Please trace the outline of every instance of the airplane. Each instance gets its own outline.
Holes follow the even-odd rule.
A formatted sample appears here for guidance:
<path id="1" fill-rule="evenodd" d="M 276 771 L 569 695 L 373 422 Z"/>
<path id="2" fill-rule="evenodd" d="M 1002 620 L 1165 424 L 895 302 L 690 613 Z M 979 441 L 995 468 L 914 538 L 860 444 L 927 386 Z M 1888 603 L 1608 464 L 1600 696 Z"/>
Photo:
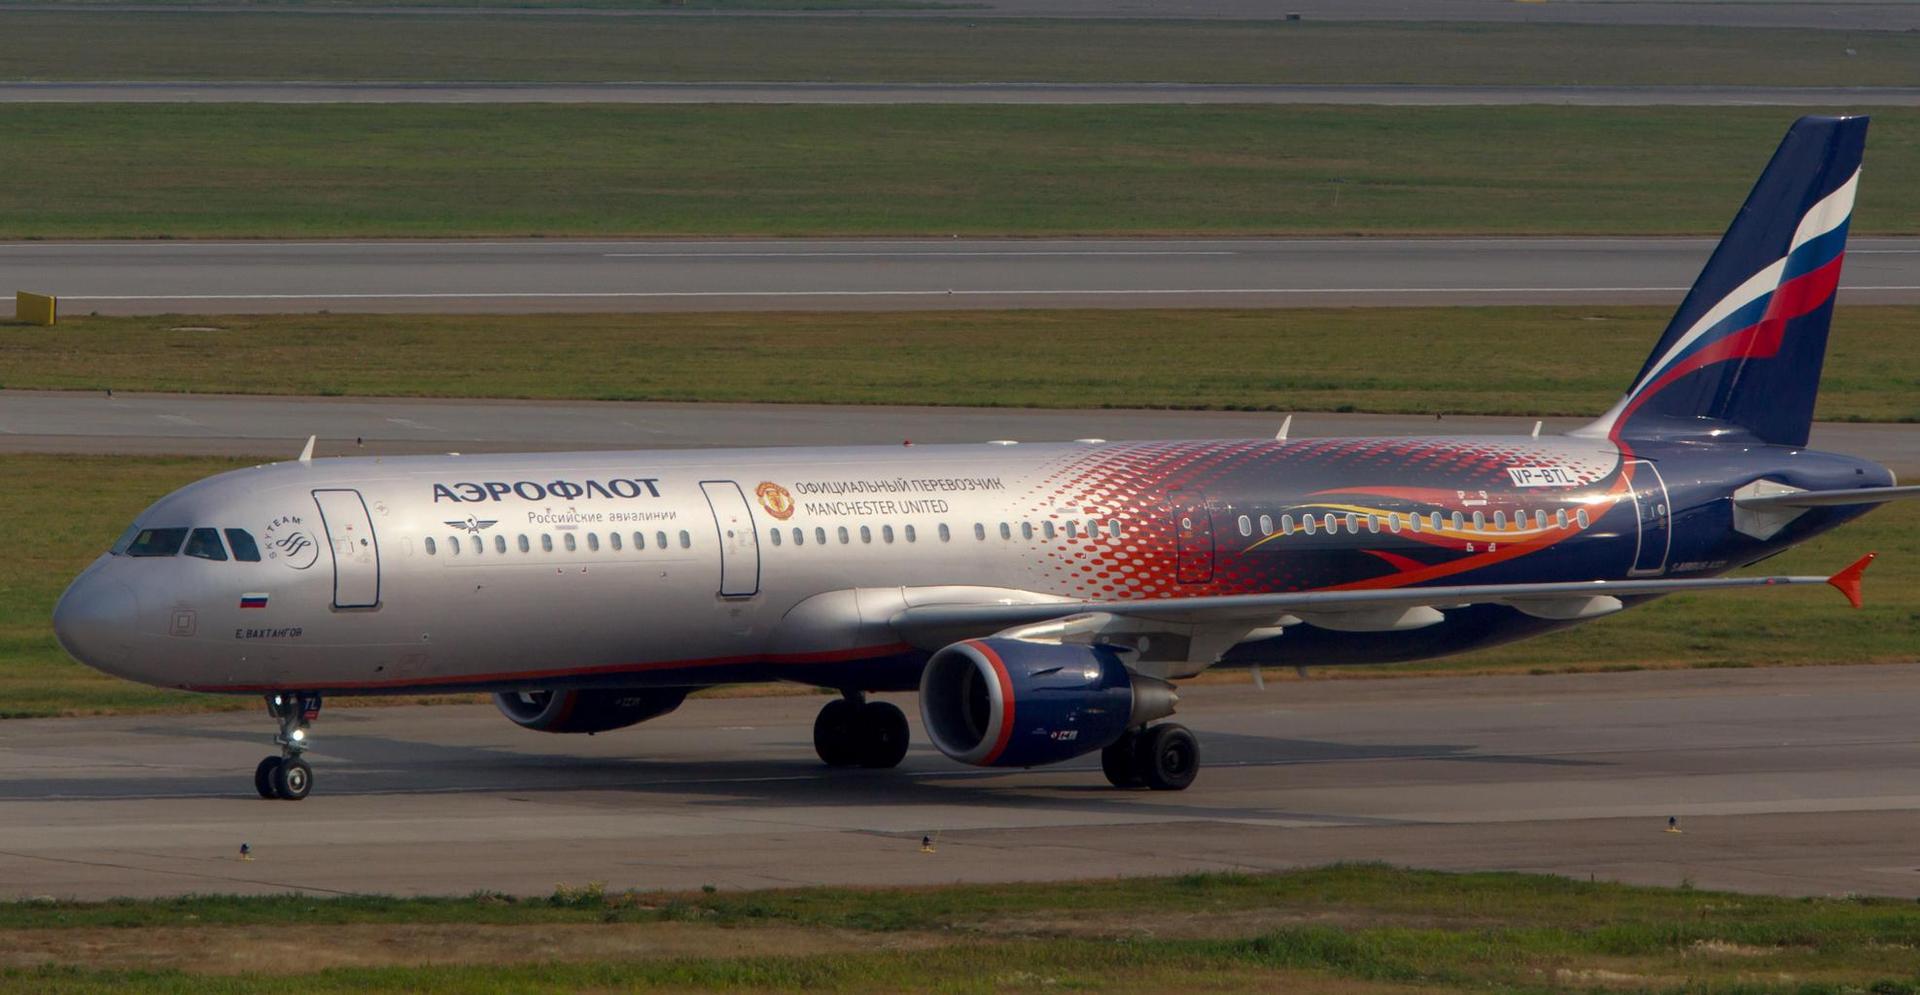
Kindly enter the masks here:
<path id="1" fill-rule="evenodd" d="M 1674 592 L 1832 584 L 1857 608 L 1867 556 L 1830 576 L 1723 576 L 1843 524 L 1880 503 L 1920 493 L 1872 461 L 1806 448 L 1868 123 L 1865 117 L 1805 117 L 1794 124 L 1625 395 L 1594 423 L 1558 437 L 1279 439 L 606 452 L 313 459 L 311 439 L 299 459 L 215 475 L 159 499 L 70 584 L 52 615 L 59 641 L 74 658 L 101 671 L 164 688 L 264 696 L 279 746 L 254 772 L 259 795 L 297 801 L 312 790 L 309 732 L 327 696 L 486 692 L 516 725 L 547 733 L 599 733 L 668 714 L 696 689 L 737 682 L 786 681 L 839 690 L 814 722 L 815 753 L 830 767 L 893 768 L 911 735 L 902 710 L 869 694 L 917 691 L 924 733 L 942 754 L 967 765 L 1029 768 L 1097 753 L 1115 788 L 1186 789 L 1202 764 L 1198 738 L 1173 721 L 1180 682 L 1210 668 L 1378 663 L 1458 653 L 1577 625 Z"/>

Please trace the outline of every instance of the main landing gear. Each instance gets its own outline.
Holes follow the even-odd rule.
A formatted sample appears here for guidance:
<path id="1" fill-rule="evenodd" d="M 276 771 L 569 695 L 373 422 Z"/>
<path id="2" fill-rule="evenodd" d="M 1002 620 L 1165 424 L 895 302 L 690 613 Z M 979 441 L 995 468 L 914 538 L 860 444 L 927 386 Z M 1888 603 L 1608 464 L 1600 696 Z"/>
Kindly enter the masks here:
<path id="1" fill-rule="evenodd" d="M 901 710 L 890 703 L 866 700 L 860 692 L 850 691 L 842 698 L 830 702 L 820 710 L 814 725 L 814 742 L 817 753 L 823 763 L 835 767 L 891 768 L 898 765 L 907 751 L 910 735 L 907 719 Z"/>
<path id="2" fill-rule="evenodd" d="M 1173 722 L 1128 731 L 1102 751 L 1102 768 L 1109 782 L 1117 788 L 1148 788 L 1156 790 L 1183 790 L 1193 783 L 1200 767 L 1200 751 L 1197 737 L 1185 727 Z"/>
<path id="3" fill-rule="evenodd" d="M 266 696 L 268 712 L 278 721 L 280 729 L 274 740 L 281 748 L 281 755 L 264 757 L 256 768 L 253 781 L 261 798 L 304 799 L 311 790 L 313 778 L 311 767 L 301 757 L 307 746 L 307 729 L 317 717 L 322 703 L 320 695 L 275 693 Z"/>

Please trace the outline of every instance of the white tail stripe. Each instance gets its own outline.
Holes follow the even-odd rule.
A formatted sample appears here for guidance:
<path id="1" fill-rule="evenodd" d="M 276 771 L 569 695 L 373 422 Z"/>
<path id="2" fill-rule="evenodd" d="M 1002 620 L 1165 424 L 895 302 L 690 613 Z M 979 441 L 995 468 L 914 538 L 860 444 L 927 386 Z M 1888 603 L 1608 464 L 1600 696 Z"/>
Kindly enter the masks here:
<path id="1" fill-rule="evenodd" d="M 1789 253 L 1807 243 L 1836 229 L 1849 218 L 1853 207 L 1860 171 L 1857 167 L 1852 176 L 1840 187 L 1809 209 L 1801 221 L 1789 246 Z"/>

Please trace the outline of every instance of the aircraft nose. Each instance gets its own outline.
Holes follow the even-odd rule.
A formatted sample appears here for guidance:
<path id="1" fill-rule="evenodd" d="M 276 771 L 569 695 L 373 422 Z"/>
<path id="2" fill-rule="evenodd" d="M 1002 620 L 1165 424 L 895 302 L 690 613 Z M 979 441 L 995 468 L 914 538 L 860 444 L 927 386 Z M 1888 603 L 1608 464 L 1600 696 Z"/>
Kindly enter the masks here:
<path id="1" fill-rule="evenodd" d="M 69 654 L 84 664 L 111 673 L 118 673 L 129 654 L 131 637 L 138 619 L 138 602 L 131 588 L 120 581 L 100 576 L 99 571 L 89 571 L 74 581 L 56 604 L 53 615 L 53 626 L 57 639 Z"/>

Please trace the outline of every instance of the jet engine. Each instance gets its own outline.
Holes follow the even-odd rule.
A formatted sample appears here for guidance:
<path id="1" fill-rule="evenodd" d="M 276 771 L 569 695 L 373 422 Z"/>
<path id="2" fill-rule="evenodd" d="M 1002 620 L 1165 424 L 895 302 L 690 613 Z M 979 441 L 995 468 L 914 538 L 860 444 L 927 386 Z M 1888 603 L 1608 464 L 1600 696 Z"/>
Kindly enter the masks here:
<path id="1" fill-rule="evenodd" d="M 689 690 L 682 688 L 653 689 L 572 689 L 497 693 L 493 696 L 498 709 L 516 724 L 524 728 L 551 733 L 596 733 L 630 726 L 671 712 L 683 702 Z"/>
<path id="2" fill-rule="evenodd" d="M 1132 673 L 1113 650 L 1103 646 L 1040 643 L 1004 638 L 987 638 L 954 643 L 935 653 L 924 670 L 919 693 L 923 722 L 930 741 L 949 758 L 972 765 L 1029 767 L 1059 762 L 1106 747 L 1131 729 L 1172 713 L 1178 696 L 1172 684 Z"/>

